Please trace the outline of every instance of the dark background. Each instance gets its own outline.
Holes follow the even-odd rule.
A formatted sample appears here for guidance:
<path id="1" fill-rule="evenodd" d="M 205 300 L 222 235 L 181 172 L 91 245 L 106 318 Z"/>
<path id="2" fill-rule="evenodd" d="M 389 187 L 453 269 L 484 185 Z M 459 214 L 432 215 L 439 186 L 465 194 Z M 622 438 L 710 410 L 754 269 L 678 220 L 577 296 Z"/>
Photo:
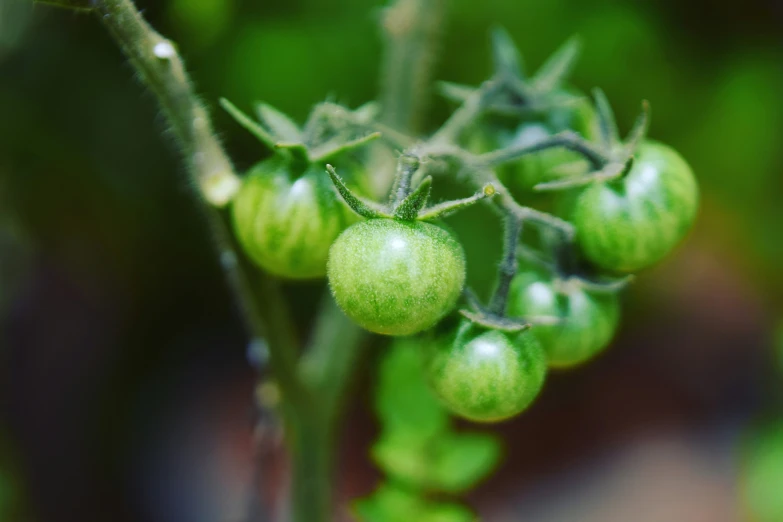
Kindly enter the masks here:
<path id="1" fill-rule="evenodd" d="M 171 139 L 152 98 L 133 78 L 133 71 L 93 18 L 19 0 L 0 0 L 0 521 L 240 521 L 249 490 L 253 374 L 245 359 L 245 338 Z M 741 446 L 749 426 L 779 410 L 783 354 L 776 359 L 772 348 L 783 345 L 783 14 L 780 2 L 756 0 L 742 2 L 565 0 L 452 0 L 435 78 L 476 84 L 490 73 L 487 30 L 499 22 L 511 32 L 532 69 L 572 33 L 581 35 L 585 50 L 573 79 L 584 90 L 600 84 L 614 104 L 621 127 L 627 130 L 643 97 L 653 108 L 651 135 L 676 147 L 692 164 L 703 192 L 699 218 L 688 241 L 662 265 L 642 275 L 627 295 L 622 331 L 612 349 L 592 365 L 553 378 L 531 412 L 501 426 L 508 457 L 501 469 L 468 498 L 487 520 L 732 522 L 746 519 L 741 499 Z M 377 24 L 382 2 L 361 0 L 291 0 L 284 2 L 237 0 L 138 0 L 147 20 L 178 43 L 200 92 L 211 107 L 221 95 L 244 107 L 263 99 L 302 121 L 312 104 L 331 96 L 354 107 L 376 96 L 382 51 Z M 344 498 L 369 493 L 377 476 L 364 455 L 375 430 L 370 405 L 372 356 L 349 411 L 340 488 Z M 485 244 L 484 219 L 470 214 L 454 222 L 466 243 L 474 282 L 489 280 L 498 243 Z M 214 110 L 215 122 L 239 168 L 245 169 L 265 152 L 221 111 Z M 287 287 L 303 325 L 321 286 L 315 283 Z M 434 129 L 446 116 L 449 105 L 433 96 L 428 125 Z"/>

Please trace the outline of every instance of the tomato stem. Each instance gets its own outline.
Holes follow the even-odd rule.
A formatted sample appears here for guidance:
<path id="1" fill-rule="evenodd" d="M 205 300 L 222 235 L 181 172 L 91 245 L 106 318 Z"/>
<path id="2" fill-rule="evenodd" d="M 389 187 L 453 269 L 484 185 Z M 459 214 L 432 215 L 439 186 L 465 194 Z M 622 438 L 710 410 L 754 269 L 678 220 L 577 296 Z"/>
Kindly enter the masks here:
<path id="1" fill-rule="evenodd" d="M 398 205 L 410 194 L 412 178 L 418 170 L 420 166 L 420 157 L 414 152 L 405 152 L 398 158 L 394 184 L 391 194 L 393 204 Z"/>
<path id="2" fill-rule="evenodd" d="M 508 295 L 512 279 L 516 274 L 518 269 L 517 252 L 517 248 L 522 230 L 522 219 L 514 213 L 509 212 L 504 221 L 504 240 L 503 253 L 498 271 L 496 287 L 490 302 L 489 308 L 491 312 L 501 317 L 505 316 Z"/>
<path id="3" fill-rule="evenodd" d="M 567 131 L 551 136 L 531 145 L 514 146 L 479 155 L 475 160 L 477 164 L 485 167 L 492 168 L 517 160 L 524 156 L 549 149 L 562 147 L 580 154 L 586 158 L 594 168 L 599 169 L 603 167 L 609 162 L 609 158 L 602 150 L 572 131 Z"/>

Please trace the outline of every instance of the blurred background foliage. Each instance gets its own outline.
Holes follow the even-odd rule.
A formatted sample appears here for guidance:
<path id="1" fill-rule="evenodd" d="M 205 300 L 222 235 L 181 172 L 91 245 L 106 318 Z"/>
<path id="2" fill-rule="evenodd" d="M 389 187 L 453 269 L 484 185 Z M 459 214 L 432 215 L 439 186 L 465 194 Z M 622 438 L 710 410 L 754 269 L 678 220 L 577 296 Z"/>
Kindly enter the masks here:
<path id="1" fill-rule="evenodd" d="M 251 464 L 250 413 L 253 375 L 244 358 L 244 337 L 175 152 L 153 98 L 131 79 L 132 71 L 93 18 L 32 4 L 27 0 L 0 0 L 0 457 L 0 520 L 93 520 L 102 515 L 117 521 L 218 521 L 243 510 Z M 781 489 L 738 478 L 747 473 L 780 478 L 781 436 L 761 435 L 747 466 L 737 465 L 750 421 L 783 416 L 783 376 L 772 371 L 783 310 L 783 6 L 775 0 L 751 0 L 741 3 L 593 0 L 451 0 L 434 77 L 476 85 L 490 73 L 487 30 L 501 23 L 519 44 L 531 71 L 568 36 L 580 34 L 585 48 L 572 80 L 584 90 L 599 84 L 614 104 L 621 127 L 628 128 L 643 97 L 653 106 L 651 136 L 679 149 L 696 171 L 703 195 L 700 217 L 688 243 L 663 265 L 643 275 L 628 295 L 624 328 L 610 353 L 582 371 L 553 376 L 545 395 L 531 412 L 500 428 L 509 454 L 499 473 L 470 496 L 472 503 L 492 520 L 599 520 L 744 521 L 750 508 Z M 262 99 L 302 121 L 312 104 L 328 97 L 354 107 L 377 96 L 382 49 L 377 26 L 383 2 L 360 0 L 137 0 L 147 19 L 178 43 L 204 100 L 213 108 L 221 95 L 243 107 Z M 352 406 L 342 462 L 341 496 L 368 495 L 376 479 L 366 455 L 376 431 L 368 398 Z M 467 246 L 471 284 L 485 289 L 492 280 L 501 235 L 490 213 L 478 209 L 456 216 L 451 223 Z M 267 153 L 221 111 L 213 110 L 216 124 L 241 171 Z M 314 283 L 287 287 L 298 322 L 306 329 L 322 287 Z M 433 129 L 447 116 L 450 105 L 433 95 L 426 128 Z M 372 351 L 359 389 L 365 398 L 376 378 L 371 365 L 381 349 Z M 779 503 L 755 516 L 761 522 L 783 520 Z M 613 473 L 633 477 L 619 488 Z"/>

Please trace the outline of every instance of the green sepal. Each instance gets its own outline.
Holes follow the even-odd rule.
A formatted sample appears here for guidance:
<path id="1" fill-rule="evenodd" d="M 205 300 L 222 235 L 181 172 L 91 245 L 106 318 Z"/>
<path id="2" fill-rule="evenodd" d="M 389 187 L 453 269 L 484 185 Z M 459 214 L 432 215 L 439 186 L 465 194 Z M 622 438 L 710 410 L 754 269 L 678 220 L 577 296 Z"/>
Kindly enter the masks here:
<path id="1" fill-rule="evenodd" d="M 373 204 L 362 199 L 353 194 L 336 172 L 332 165 L 326 165 L 326 169 L 333 183 L 345 202 L 354 212 L 360 216 L 368 219 L 381 218 L 391 218 L 392 216 L 386 213 L 379 208 L 375 208 Z"/>
<path id="2" fill-rule="evenodd" d="M 503 27 L 494 27 L 491 33 L 491 40 L 492 54 L 495 73 L 497 77 L 516 78 L 524 78 L 524 72 L 522 58 L 517 48 L 509 34 Z"/>
<path id="3" fill-rule="evenodd" d="M 593 91 L 593 95 L 595 102 L 601 140 L 604 146 L 608 149 L 612 149 L 620 143 L 619 133 L 614 113 L 608 100 L 603 90 L 596 87 Z"/>
<path id="4" fill-rule="evenodd" d="M 247 130 L 252 134 L 271 150 L 276 150 L 277 141 L 274 136 L 225 98 L 220 98 L 219 102 L 221 106 L 236 122 Z"/>
<path id="5" fill-rule="evenodd" d="M 398 204 L 394 210 L 394 218 L 406 221 L 412 221 L 417 219 L 419 213 L 426 204 L 429 198 L 431 192 L 432 180 L 432 176 L 427 176 L 422 181 L 417 188 Z"/>
<path id="6" fill-rule="evenodd" d="M 342 153 L 362 146 L 381 137 L 381 132 L 374 132 L 352 140 L 345 141 L 339 137 L 333 139 L 310 150 L 309 153 L 311 161 L 316 162 L 323 162 L 333 158 L 333 157 Z"/>
<path id="7" fill-rule="evenodd" d="M 488 329 L 497 330 L 508 333 L 519 333 L 532 327 L 531 323 L 513 318 L 502 317 L 482 311 L 476 312 L 464 309 L 462 309 L 458 312 L 472 323 Z"/>
<path id="8" fill-rule="evenodd" d="M 270 105 L 260 102 L 256 104 L 256 110 L 259 117 L 272 131 L 275 136 L 282 142 L 294 144 L 302 142 L 302 132 L 298 125 L 287 116 Z"/>
<path id="9" fill-rule="evenodd" d="M 599 294 L 614 294 L 622 291 L 630 285 L 636 279 L 633 274 L 618 278 L 603 278 L 599 280 L 592 280 L 579 277 L 571 277 L 565 284 L 573 284 L 589 292 Z"/>
<path id="10" fill-rule="evenodd" d="M 463 209 L 467 208 L 484 199 L 491 197 L 497 193 L 493 184 L 487 183 L 483 188 L 472 196 L 458 200 L 448 201 L 433 206 L 419 212 L 417 219 L 422 221 L 438 219 L 452 214 Z"/>
<path id="11" fill-rule="evenodd" d="M 605 182 L 619 177 L 628 170 L 628 161 L 632 162 L 632 157 L 625 162 L 611 162 L 599 170 L 590 172 L 586 174 L 574 177 L 561 179 L 549 182 L 541 183 L 534 185 L 533 189 L 540 192 L 547 191 L 564 190 L 579 187 L 597 182 Z"/>
<path id="12" fill-rule="evenodd" d="M 293 158 L 304 163 L 311 163 L 312 161 L 307 146 L 301 142 L 288 142 L 282 141 L 275 144 L 275 150 L 288 152 Z"/>
<path id="13" fill-rule="evenodd" d="M 450 101 L 458 103 L 462 103 L 473 94 L 476 90 L 474 87 L 462 84 L 455 83 L 453 82 L 441 81 L 437 83 L 437 88 L 440 94 Z"/>
<path id="14" fill-rule="evenodd" d="M 379 116 L 381 112 L 381 106 L 379 102 L 375 101 L 370 101 L 365 103 L 353 110 L 353 114 L 357 122 L 364 123 L 368 123 L 376 120 Z"/>
<path id="15" fill-rule="evenodd" d="M 650 106 L 648 100 L 643 100 L 641 111 L 636 120 L 631 130 L 628 134 L 625 143 L 625 151 L 628 156 L 633 156 L 639 143 L 646 137 L 649 125 L 649 120 Z"/>
<path id="16" fill-rule="evenodd" d="M 581 41 L 575 36 L 567 40 L 559 49 L 555 51 L 537 71 L 532 80 L 533 88 L 539 92 L 546 93 L 553 91 L 559 87 L 572 70 L 581 52 Z"/>

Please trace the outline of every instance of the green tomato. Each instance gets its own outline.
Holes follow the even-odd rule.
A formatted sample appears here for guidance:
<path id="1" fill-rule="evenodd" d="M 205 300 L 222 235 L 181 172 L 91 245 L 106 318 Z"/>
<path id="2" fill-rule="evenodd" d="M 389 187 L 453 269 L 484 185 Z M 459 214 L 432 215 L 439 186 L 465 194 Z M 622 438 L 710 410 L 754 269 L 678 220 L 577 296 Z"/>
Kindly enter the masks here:
<path id="1" fill-rule="evenodd" d="M 329 254 L 328 267 L 329 285 L 337 303 L 346 315 L 364 328 L 373 332 L 390 335 L 410 335 L 430 328 L 453 309 L 462 291 L 465 279 L 465 260 L 462 246 L 449 232 L 436 225 L 415 221 L 408 222 L 391 219 L 372 219 L 350 226 L 334 243 Z"/>
<path id="2" fill-rule="evenodd" d="M 565 130 L 573 130 L 589 140 L 594 137 L 597 129 L 595 112 L 590 102 L 586 99 L 582 99 L 571 106 L 555 109 L 545 117 L 509 125 L 507 119 L 496 118 L 479 127 L 470 138 L 467 146 L 472 152 L 481 153 L 514 146 L 525 146 L 533 144 Z M 518 197 L 530 197 L 533 185 L 558 178 L 557 167 L 568 164 L 580 165 L 586 173 L 590 167 L 583 156 L 563 148 L 552 148 L 524 156 L 499 168 L 498 175 L 502 182 Z"/>
<path id="3" fill-rule="evenodd" d="M 521 273 L 514 278 L 509 294 L 508 315 L 525 317 L 548 316 L 559 318 L 561 322 L 552 325 L 542 324 L 533 326 L 532 331 L 541 343 L 547 356 L 549 366 L 555 368 L 567 368 L 583 363 L 603 350 L 611 341 L 618 327 L 620 312 L 619 300 L 616 294 L 601 294 L 589 293 L 579 286 L 577 280 L 540 280 L 535 273 Z"/>
<path id="4" fill-rule="evenodd" d="M 456 334 L 436 342 L 429 369 L 431 385 L 443 402 L 453 413 L 477 422 L 491 422 L 503 420 L 518 414 L 527 408 L 541 391 L 547 368 L 546 358 L 540 343 L 530 330 L 512 334 L 496 330 L 489 330 L 464 321 Z"/>
<path id="5" fill-rule="evenodd" d="M 690 167 L 680 155 L 670 147 L 654 142 L 644 142 L 639 147 L 630 173 L 620 179 L 605 183 L 596 183 L 584 190 L 579 197 L 573 210 L 573 222 L 577 229 L 577 238 L 584 254 L 590 261 L 603 268 L 619 272 L 633 272 L 653 265 L 670 252 L 683 238 L 692 225 L 698 207 L 698 187 Z"/>
<path id="6" fill-rule="evenodd" d="M 280 157 L 274 157 L 259 163 L 250 170 L 233 202 L 232 211 L 234 229 L 239 241 L 247 254 L 257 265 L 274 275 L 294 279 L 306 279 L 322 277 L 326 274 L 326 266 L 329 249 L 334 240 L 353 220 L 335 192 L 322 166 L 313 164 L 297 177 L 293 175 L 290 161 Z"/>

